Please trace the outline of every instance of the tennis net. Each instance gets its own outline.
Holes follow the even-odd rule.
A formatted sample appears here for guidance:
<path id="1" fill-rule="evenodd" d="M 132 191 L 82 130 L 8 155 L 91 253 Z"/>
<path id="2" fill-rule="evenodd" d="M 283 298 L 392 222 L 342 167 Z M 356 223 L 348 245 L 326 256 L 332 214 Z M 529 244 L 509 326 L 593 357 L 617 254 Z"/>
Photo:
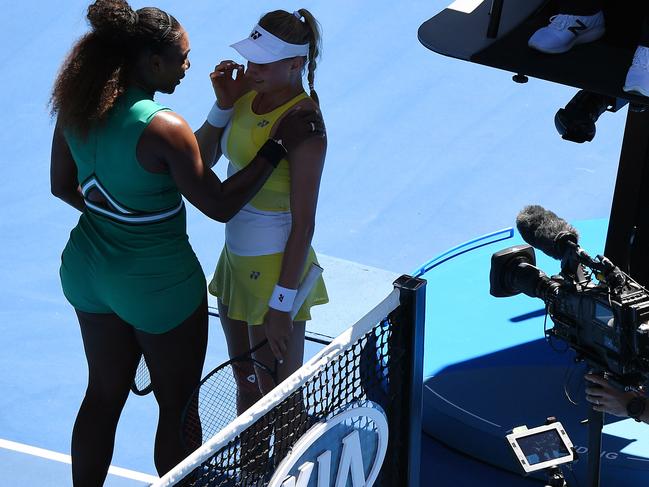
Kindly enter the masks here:
<path id="1" fill-rule="evenodd" d="M 200 487 L 269 486 L 273 487 L 340 486 L 419 486 L 419 453 L 421 437 L 421 389 L 423 358 L 423 335 L 425 300 L 425 281 L 404 275 L 396 281 L 394 290 L 363 318 L 345 331 L 296 372 L 213 437 L 157 482 L 153 487 L 182 486 Z"/>

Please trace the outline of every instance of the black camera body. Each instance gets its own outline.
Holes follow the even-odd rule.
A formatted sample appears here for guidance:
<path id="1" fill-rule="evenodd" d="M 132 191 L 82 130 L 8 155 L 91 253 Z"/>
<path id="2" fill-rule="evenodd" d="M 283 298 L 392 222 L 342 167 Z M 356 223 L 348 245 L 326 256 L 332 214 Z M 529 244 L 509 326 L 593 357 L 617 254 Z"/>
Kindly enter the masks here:
<path id="1" fill-rule="evenodd" d="M 535 266 L 534 249 L 527 244 L 502 250 L 493 255 L 490 276 L 490 291 L 493 296 L 500 297 L 511 296 L 522 292 L 532 297 L 539 297 L 545 302 L 548 314 L 554 323 L 554 327 L 546 331 L 547 336 L 559 338 L 575 350 L 578 359 L 583 359 L 594 368 L 608 373 L 610 379 L 626 387 L 639 388 L 649 380 L 649 292 L 611 264 L 587 271 L 587 267 L 580 263 L 550 278 Z M 608 277 L 601 272 L 607 268 L 612 272 Z M 592 274 L 597 275 L 597 283 L 590 278 Z"/>

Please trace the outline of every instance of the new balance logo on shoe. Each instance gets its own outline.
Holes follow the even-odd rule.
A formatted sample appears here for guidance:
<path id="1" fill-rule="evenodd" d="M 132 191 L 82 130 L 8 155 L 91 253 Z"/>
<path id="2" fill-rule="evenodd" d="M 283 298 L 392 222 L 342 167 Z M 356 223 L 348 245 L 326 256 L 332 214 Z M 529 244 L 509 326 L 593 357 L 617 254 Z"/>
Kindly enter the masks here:
<path id="1" fill-rule="evenodd" d="M 601 11 L 593 15 L 587 16 L 580 16 L 564 14 L 558 14 L 551 17 L 548 25 L 539 29 L 532 35 L 528 41 L 528 46 L 543 53 L 556 54 L 566 52 L 576 45 L 595 41 L 603 36 L 605 32 L 605 21 L 603 13 Z"/>
<path id="2" fill-rule="evenodd" d="M 581 30 L 582 31 L 587 30 L 587 26 L 581 21 L 582 20 L 576 19 L 576 25 L 574 25 L 568 28 L 568 29 L 574 36 L 578 36 Z"/>
<path id="3" fill-rule="evenodd" d="M 269 121 L 264 119 L 265 120 L 260 121 L 257 125 L 257 126 L 262 128 L 268 125 L 269 125 L 270 122 Z"/>

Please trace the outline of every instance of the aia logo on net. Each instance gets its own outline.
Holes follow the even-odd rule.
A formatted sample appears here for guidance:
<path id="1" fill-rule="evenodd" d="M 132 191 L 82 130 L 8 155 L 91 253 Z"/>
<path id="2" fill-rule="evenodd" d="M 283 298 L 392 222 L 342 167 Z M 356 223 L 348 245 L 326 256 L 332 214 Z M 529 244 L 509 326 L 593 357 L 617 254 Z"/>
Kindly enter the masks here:
<path id="1" fill-rule="evenodd" d="M 279 465 L 268 485 L 270 487 L 338 487 L 342 486 L 361 487 L 371 487 L 377 478 L 386 453 L 389 434 L 387 420 L 381 407 L 369 401 L 360 401 L 331 418 L 320 422 L 309 429 L 297 442 L 288 455 Z"/>

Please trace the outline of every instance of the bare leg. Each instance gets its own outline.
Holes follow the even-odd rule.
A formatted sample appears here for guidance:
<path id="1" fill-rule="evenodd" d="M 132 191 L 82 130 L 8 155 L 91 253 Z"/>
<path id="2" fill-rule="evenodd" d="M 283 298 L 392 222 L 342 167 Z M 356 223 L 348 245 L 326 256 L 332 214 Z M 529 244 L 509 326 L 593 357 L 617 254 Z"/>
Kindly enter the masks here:
<path id="1" fill-rule="evenodd" d="M 88 387 L 74 425 L 71 448 L 73 485 L 83 487 L 103 486 L 113 453 L 116 427 L 130 388 L 141 353 L 133 328 L 114 314 L 93 314 L 77 311 L 88 367 Z"/>
<path id="2" fill-rule="evenodd" d="M 275 425 L 274 460 L 276 466 L 283 459 L 297 439 L 305 432 L 308 425 L 303 398 L 299 393 L 289 402 L 280 407 Z M 288 345 L 283 364 L 278 364 L 277 375 L 279 384 L 302 366 L 304 354 L 305 321 L 296 321 Z M 269 347 L 262 347 L 255 355 L 256 360 L 271 368 L 275 362 L 275 358 Z M 252 326 L 248 327 L 251 345 L 256 345 L 266 338 L 263 325 L 259 326 Z M 262 392 L 264 395 L 271 391 L 275 385 L 265 374 L 261 373 L 258 376 Z"/>
<path id="3" fill-rule="evenodd" d="M 219 298 L 218 303 L 219 315 L 224 332 L 228 348 L 229 357 L 233 358 L 247 353 L 251 347 L 248 337 L 248 325 L 243 321 L 230 319 L 227 315 L 228 309 Z M 241 414 L 256 402 L 262 397 L 259 387 L 258 382 L 252 382 L 247 378 L 255 376 L 255 369 L 249 364 L 237 364 L 233 369 L 237 386 L 237 415 Z"/>
<path id="4" fill-rule="evenodd" d="M 245 431 L 241 435 L 240 441 L 241 455 L 241 473 L 244 478 L 256 479 L 256 472 L 263 472 L 267 464 L 269 438 L 262 438 L 255 434 L 251 435 Z M 232 319 L 227 316 L 228 308 L 218 299 L 219 314 L 226 339 L 230 359 L 247 353 L 252 348 L 248 337 L 248 326 L 246 322 Z M 237 415 L 241 414 L 262 397 L 258 379 L 253 383 L 248 378 L 257 376 L 255 369 L 252 364 L 248 363 L 244 365 L 240 364 L 233 368 L 237 389 Z"/>
<path id="5" fill-rule="evenodd" d="M 152 334 L 136 331 L 136 335 L 145 357 L 150 372 L 153 389 L 160 411 L 155 443 L 155 462 L 158 473 L 163 475 L 177 464 L 199 445 L 188 445 L 189 451 L 184 448 L 181 438 L 181 426 L 182 413 L 191 395 L 199 383 L 204 363 L 207 341 L 207 326 L 208 322 L 207 299 L 205 298 L 195 311 L 181 324 L 167 333 L 159 334 Z"/>

